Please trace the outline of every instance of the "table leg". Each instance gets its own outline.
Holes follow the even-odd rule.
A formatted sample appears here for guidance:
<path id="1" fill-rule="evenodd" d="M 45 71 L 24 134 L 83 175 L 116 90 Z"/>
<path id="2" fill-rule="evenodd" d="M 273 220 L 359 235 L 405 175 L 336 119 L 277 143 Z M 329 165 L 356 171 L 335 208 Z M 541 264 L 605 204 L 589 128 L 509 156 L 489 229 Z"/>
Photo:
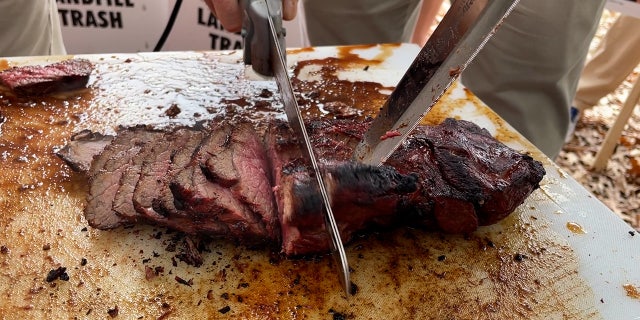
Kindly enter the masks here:
<path id="1" fill-rule="evenodd" d="M 618 142 L 622 132 L 640 98 L 640 79 L 637 79 L 635 82 L 629 95 L 625 101 L 622 108 L 613 125 L 609 130 L 601 147 L 596 156 L 592 167 L 595 170 L 601 170 L 605 168 L 609 159 L 613 153 L 614 149 Z"/>

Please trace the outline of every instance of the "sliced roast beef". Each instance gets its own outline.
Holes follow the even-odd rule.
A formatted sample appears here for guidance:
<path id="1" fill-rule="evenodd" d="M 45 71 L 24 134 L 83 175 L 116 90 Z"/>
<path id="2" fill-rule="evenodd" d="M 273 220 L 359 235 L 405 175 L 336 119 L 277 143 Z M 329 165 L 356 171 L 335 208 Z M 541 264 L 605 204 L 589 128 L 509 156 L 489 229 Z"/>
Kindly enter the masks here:
<path id="1" fill-rule="evenodd" d="M 171 175 L 172 158 L 178 150 L 190 151 L 190 145 L 199 143 L 201 139 L 201 135 L 197 135 L 194 131 L 186 129 L 180 129 L 173 132 L 165 132 L 153 145 L 153 151 L 144 160 L 141 167 L 140 177 L 135 187 L 132 199 L 135 210 L 145 217 L 150 220 L 161 220 L 166 219 L 167 211 L 158 212 L 154 208 L 154 201 L 158 201 L 163 193 L 162 190 L 168 190 L 168 182 Z M 173 199 L 171 195 L 171 203 L 173 203 Z"/>
<path id="2" fill-rule="evenodd" d="M 93 65 L 88 59 L 71 59 L 47 65 L 39 65 L 15 67 L 0 72 L 0 83 L 7 87 L 17 96 L 42 96 L 54 93 L 79 89 L 85 87 L 88 82 L 91 73 L 93 69 Z"/>
<path id="3" fill-rule="evenodd" d="M 266 229 L 269 239 L 276 240 L 280 239 L 280 234 L 279 221 L 277 217 L 272 189 L 271 175 L 265 149 L 261 140 L 253 129 L 251 124 L 243 124 L 245 125 L 235 126 L 232 134 L 233 164 L 238 173 L 239 178 L 238 182 L 231 189 L 235 196 L 247 205 L 254 213 L 258 215 Z"/>
<path id="4" fill-rule="evenodd" d="M 120 182 L 123 175 L 129 162 L 141 149 L 140 141 L 140 136 L 144 136 L 147 131 L 141 128 L 134 128 L 121 131 L 115 139 L 107 146 L 99 156 L 95 157 L 88 172 L 90 188 L 85 209 L 85 216 L 91 226 L 102 229 L 114 228 L 122 225 L 127 222 L 113 210 L 113 204 L 117 193 L 120 188 Z"/>
<path id="5" fill-rule="evenodd" d="M 202 156 L 198 161 L 206 176 L 213 182 L 232 191 L 234 198 L 238 199 L 260 218 L 269 238 L 275 240 L 279 239 L 279 224 L 277 219 L 271 186 L 271 174 L 267 160 L 266 152 L 261 139 L 257 135 L 253 124 L 247 123 L 219 125 L 213 128 L 209 140 L 206 145 L 202 145 L 200 152 Z"/>
<path id="6" fill-rule="evenodd" d="M 139 151 L 135 154 L 133 154 L 127 163 L 123 165 L 123 172 L 119 183 L 119 187 L 116 193 L 112 206 L 114 212 L 129 222 L 134 223 L 140 219 L 145 217 L 138 213 L 134 207 L 133 198 L 133 193 L 141 175 L 142 165 L 146 157 L 152 157 L 152 154 L 155 152 L 154 147 L 158 140 L 163 136 L 162 132 L 152 131 L 143 131 L 138 134 L 133 142 L 139 147 Z"/>
<path id="7" fill-rule="evenodd" d="M 302 237 L 300 230 L 294 225 L 289 222 L 295 213 L 293 211 L 297 200 L 293 192 L 291 192 L 298 181 L 311 181 L 309 178 L 310 167 L 304 159 L 301 145 L 292 130 L 285 122 L 279 121 L 274 121 L 267 131 L 265 137 L 265 147 L 267 151 L 267 157 L 270 161 L 272 180 L 273 178 L 272 188 L 277 210 L 277 214 L 280 224 L 281 240 L 283 251 L 291 251 L 295 250 L 294 244 L 301 242 L 295 240 Z M 305 239 L 322 238 L 321 235 L 306 234 Z"/>
<path id="8" fill-rule="evenodd" d="M 194 151 L 200 144 L 205 136 L 205 133 L 196 131 L 189 138 L 183 146 L 175 145 L 170 158 L 171 162 L 169 169 L 166 176 L 166 183 L 158 191 L 159 193 L 156 199 L 153 200 L 152 205 L 153 209 L 166 217 L 187 217 L 190 215 L 185 211 L 184 211 L 181 204 L 177 203 L 169 186 L 172 179 L 190 163 Z"/>
<path id="9" fill-rule="evenodd" d="M 99 154 L 88 157 L 67 156 L 64 160 L 80 170 L 88 166 L 73 161 L 91 161 L 87 174 L 91 185 L 84 214 L 92 226 L 104 229 L 142 220 L 188 233 L 229 238 L 247 244 L 281 242 L 282 252 L 291 255 L 327 252 L 329 248 L 317 183 L 300 143 L 284 121 L 270 120 L 259 133 L 248 123 L 213 124 L 210 129 L 182 129 L 151 133 L 146 127 L 121 130 L 115 139 L 89 135 L 77 136 L 69 146 L 64 155 Z M 417 128 L 382 167 L 372 167 L 350 162 L 351 152 L 369 125 L 370 121 L 324 120 L 311 121 L 308 126 L 311 140 L 318 157 L 342 239 L 347 241 L 356 233 L 371 227 L 420 224 L 436 230 L 455 233 L 472 233 L 478 226 L 494 223 L 512 212 L 539 184 L 544 174 L 542 165 L 527 155 L 521 154 L 494 139 L 487 131 L 467 121 L 449 119 L 437 126 Z"/>
<path id="10" fill-rule="evenodd" d="M 86 129 L 75 134 L 71 137 L 70 142 L 55 153 L 62 159 L 74 170 L 84 172 L 88 171 L 91 166 L 94 156 L 99 155 L 104 150 L 106 146 L 110 144 L 114 137 L 93 132 Z"/>
<path id="11" fill-rule="evenodd" d="M 145 180 L 140 180 L 134 194 L 134 205 L 138 211 L 150 219 L 154 223 L 191 234 L 203 233 L 213 237 L 225 237 L 230 233 L 227 225 L 215 219 L 203 219 L 188 212 L 182 203 L 176 199 L 170 188 L 170 183 L 191 161 L 194 151 L 201 143 L 206 134 L 205 132 L 188 129 L 180 129 L 169 133 L 165 137 L 166 151 L 160 151 L 157 157 L 143 164 L 143 175 Z M 146 189 L 151 187 L 155 187 L 154 192 Z M 140 197 L 136 201 L 136 194 Z"/>
<path id="12" fill-rule="evenodd" d="M 142 212 L 149 217 L 156 217 L 152 220 L 159 224 L 192 234 L 201 233 L 206 233 L 212 236 L 218 235 L 225 236 L 228 234 L 228 226 L 214 219 L 201 219 L 189 213 L 181 202 L 176 199 L 170 187 L 171 182 L 191 161 L 194 151 L 201 143 L 206 134 L 202 131 L 184 130 L 177 130 L 178 135 L 184 135 L 184 138 L 178 138 L 170 142 L 169 167 L 167 171 L 158 183 L 160 186 L 156 191 L 157 193 L 151 201 L 151 207 L 145 206 Z"/>
<path id="13" fill-rule="evenodd" d="M 253 243 L 261 240 L 268 239 L 268 234 L 260 216 L 252 211 L 232 190 L 208 179 L 203 170 L 203 164 L 218 146 L 218 142 L 214 135 L 209 134 L 202 141 L 192 156 L 190 162 L 171 179 L 169 185 L 176 202 L 198 220 L 212 219 L 223 223 L 229 227 L 230 237 L 249 243 Z"/>
<path id="14" fill-rule="evenodd" d="M 229 125 L 218 125 L 211 133 L 208 144 L 205 151 L 206 153 L 200 161 L 203 169 L 208 178 L 212 181 L 219 184 L 224 187 L 231 187 L 237 184 L 240 178 L 239 174 L 233 162 L 233 155 L 236 143 L 232 143 L 233 136 L 233 126 Z"/>

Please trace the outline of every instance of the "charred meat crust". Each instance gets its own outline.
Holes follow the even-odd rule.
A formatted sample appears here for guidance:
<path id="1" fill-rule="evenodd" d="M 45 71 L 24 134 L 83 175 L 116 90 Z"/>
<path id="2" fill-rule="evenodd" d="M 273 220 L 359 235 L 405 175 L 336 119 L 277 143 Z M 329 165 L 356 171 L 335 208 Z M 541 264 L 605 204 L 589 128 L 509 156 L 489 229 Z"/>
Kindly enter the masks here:
<path id="1" fill-rule="evenodd" d="M 545 173 L 542 164 L 527 155 L 519 153 L 496 140 L 485 130 L 470 122 L 462 120 L 447 119 L 438 126 L 421 126 L 413 133 L 412 138 L 391 156 L 387 163 L 402 172 L 413 172 L 419 175 L 424 202 L 417 205 L 421 210 L 432 211 L 439 229 L 453 233 L 465 233 L 474 231 L 478 226 L 492 224 L 502 219 L 515 210 L 533 190 L 537 189 Z"/>

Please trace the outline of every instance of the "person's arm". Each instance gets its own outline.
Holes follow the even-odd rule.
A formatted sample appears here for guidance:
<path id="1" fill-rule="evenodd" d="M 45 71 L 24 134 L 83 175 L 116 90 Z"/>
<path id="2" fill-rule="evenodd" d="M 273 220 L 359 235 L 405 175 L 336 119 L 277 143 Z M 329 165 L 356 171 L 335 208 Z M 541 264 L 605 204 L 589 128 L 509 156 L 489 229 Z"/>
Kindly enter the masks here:
<path id="1" fill-rule="evenodd" d="M 242 11 L 238 0 L 205 0 L 205 2 L 212 12 L 219 20 L 225 29 L 231 32 L 236 32 L 241 30 L 242 24 Z M 294 19 L 297 13 L 297 8 L 298 0 L 282 0 L 283 4 L 283 20 L 290 20 Z"/>
<path id="2" fill-rule="evenodd" d="M 426 43 L 428 36 L 432 33 L 432 28 L 435 22 L 435 18 L 439 11 L 441 7 L 444 0 L 423 0 L 421 4 L 419 15 L 417 19 L 413 34 L 412 33 L 411 42 L 422 46 Z"/>

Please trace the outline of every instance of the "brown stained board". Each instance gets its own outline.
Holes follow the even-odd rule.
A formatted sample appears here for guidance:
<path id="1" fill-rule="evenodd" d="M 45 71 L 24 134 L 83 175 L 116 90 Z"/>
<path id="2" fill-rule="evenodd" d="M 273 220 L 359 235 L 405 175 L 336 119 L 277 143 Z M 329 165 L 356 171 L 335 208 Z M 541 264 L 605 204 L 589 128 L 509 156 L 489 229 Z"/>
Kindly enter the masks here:
<path id="1" fill-rule="evenodd" d="M 170 122 L 179 124 L 220 114 L 217 103 L 222 100 L 247 101 L 222 109 L 227 117 L 247 117 L 258 120 L 277 109 L 268 106 L 276 97 L 261 96 L 264 85 L 242 85 L 242 67 L 224 64 L 205 53 L 177 56 L 162 54 L 145 57 L 98 57 L 89 90 L 63 99 L 17 101 L 0 92 L 0 154 L 3 166 L 0 181 L 0 318 L 106 318 L 117 314 L 117 318 L 246 318 L 253 319 L 288 318 L 404 319 L 546 319 L 550 317 L 569 319 L 598 319 L 597 309 L 584 301 L 595 301 L 592 291 L 578 275 L 576 255 L 563 239 L 549 229 L 549 223 L 536 209 L 537 202 L 546 199 L 538 190 L 508 219 L 464 237 L 407 229 L 371 234 L 346 246 L 357 294 L 347 300 L 339 286 L 331 257 L 288 261 L 267 250 L 250 250 L 222 241 L 211 243 L 203 254 L 203 265 L 197 268 L 180 261 L 170 249 L 177 235 L 159 227 L 141 226 L 104 231 L 89 228 L 82 214 L 86 181 L 53 155 L 53 150 L 63 145 L 73 132 L 86 128 L 107 132 L 117 125 Z M 302 93 L 301 106 L 311 113 L 318 113 L 317 103 L 339 100 L 369 112 L 385 100 L 377 83 L 338 81 L 333 72 L 342 68 L 375 68 L 378 61 L 361 59 L 351 54 L 351 48 L 343 48 L 338 58 L 318 59 L 297 64 L 316 64 L 322 71 L 323 82 L 293 82 Z M 430 117 L 431 123 L 450 115 L 460 101 L 444 106 L 447 96 Z M 48 271 L 64 266 L 69 279 L 46 282 Z M 183 110 L 177 117 L 169 118 L 163 113 L 175 103 Z M 154 79 L 157 75 L 175 79 L 171 88 Z M 497 117 L 493 118 L 500 133 L 509 131 Z M 251 106 L 258 104 L 264 113 L 251 113 Z M 499 134 L 501 139 L 510 139 L 508 134 Z M 478 111 L 493 115 L 485 107 Z M 207 74 L 214 74 L 213 84 Z"/>

